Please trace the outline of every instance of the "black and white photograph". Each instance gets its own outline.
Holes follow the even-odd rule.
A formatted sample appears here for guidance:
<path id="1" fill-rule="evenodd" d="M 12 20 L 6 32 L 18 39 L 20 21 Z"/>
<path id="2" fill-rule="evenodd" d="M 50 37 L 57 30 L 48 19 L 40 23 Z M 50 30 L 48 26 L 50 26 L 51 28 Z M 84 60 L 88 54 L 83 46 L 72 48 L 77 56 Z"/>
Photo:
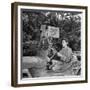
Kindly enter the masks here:
<path id="1" fill-rule="evenodd" d="M 17 49 L 18 54 L 17 58 L 18 58 L 17 72 L 18 82 L 19 84 L 36 83 L 44 83 L 50 82 L 48 83 L 57 82 L 80 81 L 80 80 L 84 81 L 86 76 L 86 61 L 85 63 L 86 55 L 86 32 L 86 28 L 85 19 L 86 21 L 85 12 L 86 14 L 84 7 L 81 9 L 80 7 L 72 8 L 68 7 L 68 6 L 64 8 L 64 6 L 59 7 L 55 7 L 53 4 L 54 7 L 42 6 L 39 7 L 38 5 L 34 6 L 33 5 L 29 6 L 20 5 L 19 7 L 18 5 L 17 15 L 17 19 L 18 25 L 17 23 L 18 41 L 17 39 L 18 45 L 17 44 L 18 51 Z"/>
<path id="2" fill-rule="evenodd" d="M 21 13 L 22 33 L 22 78 L 26 78 L 45 77 L 58 76 L 62 76 L 71 75 L 69 76 L 76 75 L 81 75 L 81 36 L 81 20 L 82 12 L 68 11 L 55 11 L 37 10 L 26 10 L 22 9 L 21 12 L 23 13 Z"/>

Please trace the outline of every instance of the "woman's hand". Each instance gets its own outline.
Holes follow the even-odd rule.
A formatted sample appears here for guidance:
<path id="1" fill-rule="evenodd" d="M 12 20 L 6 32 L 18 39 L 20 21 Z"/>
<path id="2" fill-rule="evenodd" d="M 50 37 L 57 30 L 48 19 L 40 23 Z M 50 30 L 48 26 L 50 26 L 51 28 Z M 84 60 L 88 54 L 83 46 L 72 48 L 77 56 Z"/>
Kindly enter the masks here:
<path id="1" fill-rule="evenodd" d="M 58 56 L 61 57 L 61 58 L 64 62 L 66 59 L 66 57 L 60 53 L 57 53 Z"/>
<path id="2" fill-rule="evenodd" d="M 64 56 L 62 54 L 58 53 L 56 54 L 60 57 Z"/>

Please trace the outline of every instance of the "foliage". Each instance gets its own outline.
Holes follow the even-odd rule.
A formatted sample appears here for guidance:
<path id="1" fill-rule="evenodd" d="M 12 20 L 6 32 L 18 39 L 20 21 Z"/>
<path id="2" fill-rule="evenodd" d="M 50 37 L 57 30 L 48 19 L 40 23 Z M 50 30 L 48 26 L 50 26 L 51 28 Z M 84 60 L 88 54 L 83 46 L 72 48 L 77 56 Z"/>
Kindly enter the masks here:
<path id="1" fill-rule="evenodd" d="M 35 10 L 32 10 L 28 11 L 22 11 L 22 22 L 23 38 L 23 43 L 24 55 L 32 55 L 30 54 L 31 52 L 34 53 L 38 50 L 38 44 L 40 40 L 40 36 L 41 32 L 40 29 L 41 25 L 45 24 L 46 26 L 50 25 L 51 26 L 59 27 L 60 33 L 60 37 L 57 39 L 53 39 L 53 43 L 55 48 L 58 50 L 58 47 L 60 50 L 61 43 L 61 39 L 64 38 L 68 38 L 69 40 L 69 44 L 71 48 L 75 51 L 80 51 L 81 41 L 81 33 L 80 35 L 81 31 L 81 15 L 80 17 L 81 13 L 79 12 L 72 12 L 60 11 L 54 12 L 56 11 L 45 11 Z M 38 43 L 31 44 L 26 42 L 30 42 L 30 41 L 35 42 L 35 41 Z M 29 50 L 34 50 L 32 51 Z"/>

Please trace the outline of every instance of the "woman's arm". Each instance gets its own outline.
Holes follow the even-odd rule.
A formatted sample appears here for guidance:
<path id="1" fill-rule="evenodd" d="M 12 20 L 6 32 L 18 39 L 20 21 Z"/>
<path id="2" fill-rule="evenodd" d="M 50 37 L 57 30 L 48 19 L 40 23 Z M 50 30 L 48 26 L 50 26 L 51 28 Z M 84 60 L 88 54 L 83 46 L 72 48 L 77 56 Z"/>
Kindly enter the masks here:
<path id="1" fill-rule="evenodd" d="M 62 55 L 62 54 L 58 52 L 57 54 L 59 57 L 63 57 L 65 55 Z"/>
<path id="2" fill-rule="evenodd" d="M 61 56 L 61 58 L 64 62 L 66 60 L 66 56 L 65 56 L 58 52 L 57 54 L 60 58 Z"/>

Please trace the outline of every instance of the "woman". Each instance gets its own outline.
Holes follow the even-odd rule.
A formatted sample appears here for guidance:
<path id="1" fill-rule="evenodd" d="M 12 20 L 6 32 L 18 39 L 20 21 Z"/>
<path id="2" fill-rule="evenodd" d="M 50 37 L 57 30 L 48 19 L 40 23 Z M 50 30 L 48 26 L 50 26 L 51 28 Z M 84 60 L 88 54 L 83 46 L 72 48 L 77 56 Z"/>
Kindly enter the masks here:
<path id="1" fill-rule="evenodd" d="M 72 50 L 68 45 L 68 40 L 67 39 L 63 39 L 62 42 L 62 47 L 63 47 L 57 54 L 58 57 L 59 55 L 60 59 L 61 60 L 56 61 L 58 60 L 52 60 L 52 64 L 53 63 L 51 66 L 53 71 L 64 71 L 68 68 L 69 68 L 70 65 L 69 64 L 71 60 L 72 54 Z"/>

